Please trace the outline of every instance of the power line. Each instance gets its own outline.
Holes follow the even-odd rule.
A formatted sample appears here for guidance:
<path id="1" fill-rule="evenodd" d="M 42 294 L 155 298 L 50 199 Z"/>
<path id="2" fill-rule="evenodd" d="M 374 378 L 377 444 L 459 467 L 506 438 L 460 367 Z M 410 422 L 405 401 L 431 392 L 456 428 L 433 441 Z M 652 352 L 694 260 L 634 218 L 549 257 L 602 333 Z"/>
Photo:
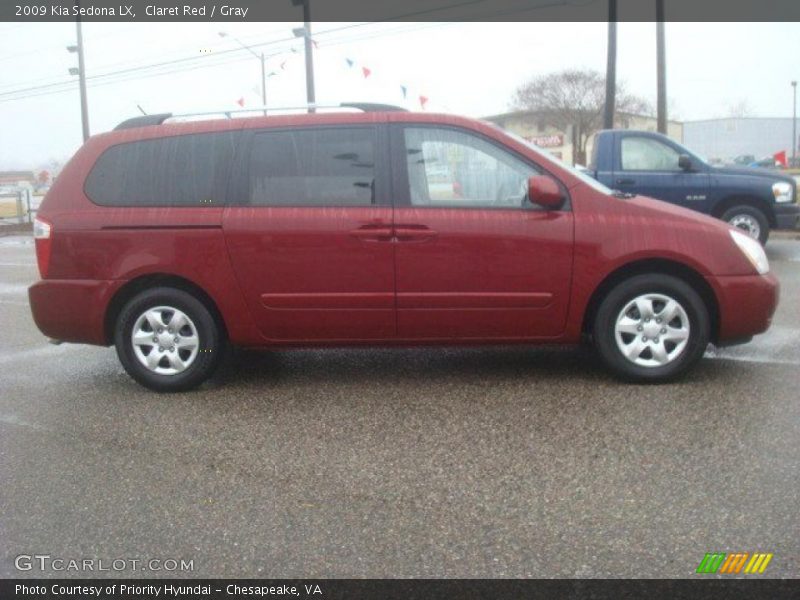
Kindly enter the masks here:
<path id="1" fill-rule="evenodd" d="M 173 73 L 235 62 L 241 62 L 246 59 L 237 58 L 231 61 L 222 61 L 208 62 L 222 54 L 242 54 L 245 49 L 236 48 L 219 52 L 214 55 L 195 57 L 187 57 L 179 59 L 129 68 L 111 72 L 94 75 L 86 79 L 94 81 L 90 87 L 99 87 L 95 80 L 113 79 L 102 84 L 116 83 L 169 73 Z M 56 94 L 72 90 L 76 84 L 72 79 L 49 84 L 16 90 L 12 90 L 0 93 L 0 103 L 32 98 L 50 94 Z M 406 28 L 379 32 L 371 32 L 367 35 L 353 38 L 343 38 L 330 41 L 325 44 L 331 46 L 363 39 L 370 39 L 383 35 L 394 35 L 433 26 L 441 26 L 447 24 L 435 24 L 426 26 Z M 118 77 L 143 70 L 158 69 L 162 67 L 198 60 L 203 59 L 205 63 L 198 65 L 190 65 L 182 68 L 166 71 L 159 71 L 135 77 Z M 295 42 L 295 37 L 257 44 L 250 47 L 270 45 L 282 42 L 290 41 Z M 354 28 L 355 24 L 343 27 L 322 31 L 320 34 Z M 288 52 L 288 49 L 268 56 L 268 59 Z"/>
<path id="2" fill-rule="evenodd" d="M 71 83 L 71 80 L 62 80 L 47 83 L 40 86 L 34 86 L 0 92 L 0 96 L 8 95 L 30 91 L 37 91 L 40 89 Z M 181 62 L 186 62 L 206 59 L 211 55 L 202 55 L 198 56 L 183 57 L 172 60 L 159 62 L 152 65 L 140 65 L 123 70 L 145 69 L 166 63 L 171 64 Z M 367 25 L 371 25 L 374 23 L 358 23 L 345 26 L 337 27 L 320 31 L 317 36 L 325 35 L 329 33 L 333 33 Z M 252 47 L 262 47 L 285 42 L 295 42 L 296 38 L 294 36 L 263 42 L 248 44 Z M 120 62 L 96 66 L 97 70 L 119 65 L 131 64 L 130 60 Z M 223 50 L 213 53 L 217 55 L 222 54 L 231 54 L 244 51 L 240 48 L 231 48 L 233 49 Z M 112 73 L 102 73 L 92 76 L 91 78 L 101 77 L 117 73 L 117 70 Z M 26 83 L 35 83 L 39 81 L 46 81 L 50 78 L 41 78 L 37 80 L 31 80 Z M 9 88 L 9 83 L 4 85 Z M 255 36 L 245 36 L 245 40 L 246 38 Z"/>
<path id="3" fill-rule="evenodd" d="M 0 92 L 0 103 L 64 92 L 75 87 L 72 79 L 32 87 Z M 86 79 L 94 80 L 112 78 L 129 73 L 178 64 L 190 63 L 202 59 L 206 64 L 168 72 L 178 72 L 182 70 L 192 70 L 206 66 L 215 66 L 216 63 L 208 63 L 209 55 L 185 57 L 148 65 L 142 65 L 91 76 Z M 544 4 L 533 7 L 528 6 L 498 12 L 496 10 L 473 16 L 480 21 L 481 17 L 507 15 L 564 5 L 567 0 L 552 0 Z M 425 15 L 462 6 L 483 4 L 489 0 L 469 0 L 445 6 L 408 13 L 391 18 L 384 22 L 401 20 L 409 17 Z M 377 24 L 370 22 L 353 24 L 321 31 L 316 34 L 315 38 L 319 36 L 364 26 Z M 366 36 L 332 41 L 326 45 L 333 45 L 393 34 L 390 32 L 374 32 Z M 250 44 L 250 48 L 264 47 L 286 42 L 296 42 L 295 36 L 265 42 Z M 243 53 L 244 49 L 240 48 L 218 51 L 216 55 Z M 124 78 L 111 81 L 106 83 L 114 83 L 130 80 L 135 78 Z M 159 76 L 159 72 L 138 77 Z M 402 33 L 409 30 L 402 30 L 395 33 Z M 99 83 L 91 85 L 96 88 Z M 35 92 L 32 94 L 25 94 L 25 92 Z"/>

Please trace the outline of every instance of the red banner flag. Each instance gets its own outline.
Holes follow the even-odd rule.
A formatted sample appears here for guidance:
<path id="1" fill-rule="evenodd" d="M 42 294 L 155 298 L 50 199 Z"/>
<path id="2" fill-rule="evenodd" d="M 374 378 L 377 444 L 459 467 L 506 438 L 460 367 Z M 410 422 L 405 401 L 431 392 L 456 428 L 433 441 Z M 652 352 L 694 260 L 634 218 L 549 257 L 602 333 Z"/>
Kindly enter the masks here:
<path id="1" fill-rule="evenodd" d="M 425 95 L 420 95 L 419 97 L 419 101 L 422 109 L 424 110 L 426 105 L 428 101 L 428 97 L 424 96 Z"/>
<path id="2" fill-rule="evenodd" d="M 371 73 L 371 71 L 370 69 L 366 67 L 362 67 L 362 72 L 365 79 L 369 77 Z"/>
<path id="3" fill-rule="evenodd" d="M 787 161 L 786 150 L 774 154 L 773 157 L 776 163 L 780 164 L 782 167 L 787 168 Z"/>

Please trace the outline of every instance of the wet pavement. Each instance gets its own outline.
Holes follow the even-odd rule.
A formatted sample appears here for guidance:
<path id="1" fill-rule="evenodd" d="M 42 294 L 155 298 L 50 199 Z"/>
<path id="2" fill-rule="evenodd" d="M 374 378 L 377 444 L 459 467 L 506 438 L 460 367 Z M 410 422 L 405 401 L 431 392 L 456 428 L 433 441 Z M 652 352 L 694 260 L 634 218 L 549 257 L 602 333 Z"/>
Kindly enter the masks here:
<path id="1" fill-rule="evenodd" d="M 140 388 L 123 372 L 112 349 L 48 345 L 32 323 L 25 289 L 38 276 L 30 237 L 0 237 L 0 489 L 0 576 L 156 576 L 174 574 L 201 577 L 691 577 L 706 552 L 774 552 L 765 576 L 800 576 L 800 240 L 774 239 L 767 248 L 782 285 L 782 300 L 772 329 L 746 346 L 710 352 L 698 367 L 679 383 L 658 386 L 624 385 L 611 378 L 587 350 L 524 348 L 238 352 L 209 385 L 194 393 L 160 396 Z M 124 570 L 120 572 L 16 571 L 13 560 L 19 555 L 46 554 L 60 559 L 192 560 L 191 572 Z"/>

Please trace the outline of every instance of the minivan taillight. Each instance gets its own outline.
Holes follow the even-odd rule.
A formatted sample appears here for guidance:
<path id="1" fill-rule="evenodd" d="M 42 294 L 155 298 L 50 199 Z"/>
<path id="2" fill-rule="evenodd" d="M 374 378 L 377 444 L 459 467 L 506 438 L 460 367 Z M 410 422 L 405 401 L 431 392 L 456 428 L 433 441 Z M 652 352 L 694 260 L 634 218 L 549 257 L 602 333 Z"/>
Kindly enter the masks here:
<path id="1" fill-rule="evenodd" d="M 52 246 L 52 225 L 44 219 L 38 217 L 34 219 L 33 228 L 33 233 L 35 241 L 38 268 L 42 279 L 46 278 L 49 266 Z"/>

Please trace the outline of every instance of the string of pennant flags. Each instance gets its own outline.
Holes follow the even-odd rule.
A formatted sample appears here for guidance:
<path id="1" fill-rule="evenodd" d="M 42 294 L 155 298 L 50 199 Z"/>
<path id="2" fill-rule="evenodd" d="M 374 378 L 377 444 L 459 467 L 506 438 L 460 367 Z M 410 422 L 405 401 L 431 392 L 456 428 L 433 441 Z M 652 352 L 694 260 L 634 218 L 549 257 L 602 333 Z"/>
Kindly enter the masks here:
<path id="1" fill-rule="evenodd" d="M 412 92 L 412 88 L 406 83 L 396 83 L 387 87 L 395 87 L 405 102 L 413 98 L 419 105 L 421 110 L 425 110 L 429 101 L 429 97 L 421 92 Z M 363 80 L 375 80 L 375 75 L 372 68 L 361 62 L 353 58 L 345 56 L 343 59 L 347 68 L 360 75 Z M 281 59 L 277 68 L 267 73 L 266 78 L 276 77 L 287 70 L 287 66 L 294 57 L 299 54 L 299 50 L 293 46 L 285 53 L 278 55 Z M 239 106 L 244 107 L 246 102 L 245 96 L 241 96 L 236 102 Z M 316 50 L 320 50 L 320 45 L 317 40 L 311 39 L 312 44 Z M 259 87 L 255 86 L 250 90 L 255 94 L 260 95 L 261 91 Z M 284 57 L 283 54 L 289 54 Z"/>
<path id="2" fill-rule="evenodd" d="M 349 69 L 355 69 L 360 66 L 360 71 L 364 79 L 369 79 L 372 74 L 372 69 L 363 64 L 359 64 L 353 59 L 347 57 L 344 59 Z M 409 87 L 404 84 L 397 84 L 404 100 L 407 100 L 409 96 Z M 424 111 L 429 100 L 429 98 L 423 94 L 418 94 L 418 101 L 422 110 Z"/>

